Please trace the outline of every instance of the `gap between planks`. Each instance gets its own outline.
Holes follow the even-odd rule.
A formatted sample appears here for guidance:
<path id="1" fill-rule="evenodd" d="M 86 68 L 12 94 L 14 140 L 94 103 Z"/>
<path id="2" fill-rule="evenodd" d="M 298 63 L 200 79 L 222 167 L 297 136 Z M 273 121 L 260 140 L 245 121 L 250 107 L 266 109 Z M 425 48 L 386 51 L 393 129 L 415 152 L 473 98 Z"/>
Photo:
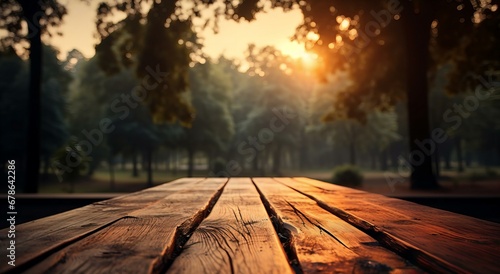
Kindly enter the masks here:
<path id="1" fill-rule="evenodd" d="M 79 210 L 72 211 L 46 218 L 40 220 L 44 222 L 33 222 L 25 225 L 30 229 L 24 229 L 25 233 L 42 234 L 48 242 L 52 237 L 56 241 L 44 249 L 43 245 L 38 245 L 36 238 L 28 244 L 36 248 L 31 252 L 36 254 L 22 264 L 16 264 L 16 269 L 5 269 L 16 273 L 22 270 L 29 272 L 37 273 L 45 268 L 57 273 L 72 272 L 70 269 L 65 270 L 57 267 L 60 264 L 64 265 L 64 260 L 70 258 L 68 250 L 74 250 L 74 247 L 86 242 L 93 242 L 89 239 L 97 238 L 107 231 L 111 231 L 122 224 L 127 223 L 136 224 L 139 217 L 134 215 L 151 208 L 167 198 L 183 192 L 190 191 L 192 187 L 202 182 L 210 181 L 211 180 L 189 179 L 181 179 L 170 183 L 103 202 L 95 209 L 89 212 L 88 207 L 84 207 Z M 67 226 L 76 228 L 69 231 L 70 235 L 77 233 L 81 233 L 74 237 L 63 238 L 69 234 L 62 230 L 61 225 Z M 92 247 L 97 249 L 101 243 L 105 243 L 107 239 L 94 241 Z M 48 224 L 50 228 L 43 227 L 41 224 Z M 47 223 L 47 221 L 54 221 L 55 218 L 58 222 Z M 117 242 L 128 240 L 120 238 Z M 81 218 L 84 218 L 83 225 L 77 225 L 82 223 Z M 68 213 L 71 218 L 67 218 Z M 68 225 L 65 220 L 70 222 Z M 107 223 L 106 220 L 112 220 Z M 49 235 L 43 235 L 44 232 Z M 89 223 L 92 225 L 84 225 Z M 26 248 L 26 244 L 22 246 Z M 54 225 L 56 229 L 52 228 Z"/>
<path id="2" fill-rule="evenodd" d="M 257 273 L 293 273 L 280 242 L 262 202 L 255 186 L 249 178 L 231 178 L 222 195 L 210 214 L 193 233 L 182 252 L 175 260 L 166 273 Z"/>
<path id="3" fill-rule="evenodd" d="M 345 273 L 372 272 L 386 272 L 390 271 L 418 273 L 422 271 L 391 251 L 380 246 L 376 240 L 350 224 L 318 206 L 316 202 L 294 190 L 285 186 L 270 178 L 253 178 L 254 183 L 261 194 L 263 200 L 278 219 L 282 229 L 291 231 L 292 237 L 292 246 L 302 269 L 307 273 L 323 272 L 328 273 L 341 272 Z"/>
<path id="4" fill-rule="evenodd" d="M 485 270 L 496 272 L 500 269 L 494 262 L 495 252 L 498 248 L 500 241 L 498 234 L 500 226 L 493 223 L 436 209 L 431 208 L 396 199 L 330 184 L 306 178 L 276 178 L 280 183 L 299 192 L 315 201 L 321 207 L 370 235 L 388 248 L 419 266 L 430 271 L 463 273 L 477 271 L 478 266 Z"/>

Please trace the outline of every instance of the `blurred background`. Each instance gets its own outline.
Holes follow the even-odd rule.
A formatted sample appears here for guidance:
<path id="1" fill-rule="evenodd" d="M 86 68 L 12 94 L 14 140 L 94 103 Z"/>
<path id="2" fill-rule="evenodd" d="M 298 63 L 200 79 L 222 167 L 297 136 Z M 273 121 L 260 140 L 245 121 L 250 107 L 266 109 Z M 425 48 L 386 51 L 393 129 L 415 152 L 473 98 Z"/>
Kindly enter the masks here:
<path id="1" fill-rule="evenodd" d="M 500 19 L 497 0 L 463 1 L 320 1 L 316 0 L 292 1 L 257 0 L 224 1 L 188 0 L 168 1 L 129 0 L 116 1 L 7 0 L 0 3 L 0 154 L 7 179 L 7 160 L 16 160 L 16 192 L 39 193 L 118 193 L 135 191 L 182 177 L 304 176 L 392 196 L 402 197 L 448 209 L 477 211 L 471 204 L 499 208 L 500 178 L 500 42 Z M 454 196 L 469 199 L 451 201 Z"/>

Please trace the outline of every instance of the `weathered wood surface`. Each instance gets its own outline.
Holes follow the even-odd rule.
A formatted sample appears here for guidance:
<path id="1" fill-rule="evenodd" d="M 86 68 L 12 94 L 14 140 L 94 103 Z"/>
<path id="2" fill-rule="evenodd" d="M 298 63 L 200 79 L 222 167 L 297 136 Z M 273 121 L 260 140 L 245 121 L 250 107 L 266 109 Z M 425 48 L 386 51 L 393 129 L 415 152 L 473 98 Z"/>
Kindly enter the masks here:
<path id="1" fill-rule="evenodd" d="M 194 179 L 183 179 L 17 226 L 16 245 L 16 267 L 12 268 L 5 262 L 6 229 L 0 231 L 1 255 L 4 259 L 0 272 L 27 273 L 299 273 L 417 273 L 422 271 L 464 273 L 471 272 L 500 273 L 500 263 L 497 259 L 500 249 L 500 225 L 387 197 L 304 178 L 226 178 Z"/>
<path id="2" fill-rule="evenodd" d="M 24 266 L 58 249 L 81 239 L 123 218 L 132 211 L 137 210 L 166 197 L 171 194 L 190 186 L 201 182 L 204 178 L 184 178 L 166 184 L 96 203 L 80 208 L 16 226 L 16 268 L 13 268 L 5 263 L 0 265 L 0 272 L 11 271 L 15 270 L 19 266 Z M 7 239 L 7 233 L 0 233 L 0 242 L 3 246 L 11 239 Z M 1 248 L 0 254 L 1 258 L 6 258 L 6 249 Z"/>
<path id="3" fill-rule="evenodd" d="M 495 223 L 424 206 L 396 199 L 305 178 L 290 179 L 286 178 L 276 178 L 280 182 L 301 192 L 306 194 L 317 202 L 320 206 L 375 237 L 380 242 L 408 259 L 429 270 L 460 273 L 471 272 L 500 273 L 500 263 L 497 258 L 500 251 L 500 225 Z"/>
<path id="4" fill-rule="evenodd" d="M 157 272 L 162 272 L 176 248 L 177 239 L 198 225 L 208 212 L 213 204 L 218 199 L 217 190 L 221 191 L 227 179 L 208 179 L 193 187 L 189 187 L 136 211 L 130 213 L 123 218 L 89 236 L 54 253 L 30 269 L 28 273 L 48 272 L 53 273 L 146 273 L 151 270 Z"/>
<path id="5" fill-rule="evenodd" d="M 187 243 L 184 249 L 167 273 L 275 273 L 280 274 L 292 273 L 281 244 L 257 192 L 250 179 L 246 178 L 231 179 L 209 217 L 203 221 Z"/>
<path id="6" fill-rule="evenodd" d="M 281 220 L 283 227 L 290 230 L 293 236 L 293 243 L 302 269 L 307 273 L 324 272 L 329 273 L 338 272 L 347 273 L 370 272 L 381 272 L 411 270 L 418 271 L 418 269 L 412 266 L 409 262 L 392 252 L 380 246 L 376 240 L 327 211 L 321 208 L 311 199 L 281 184 L 277 184 L 272 178 L 253 178 L 255 183 L 262 194 L 272 207 L 274 212 Z"/>

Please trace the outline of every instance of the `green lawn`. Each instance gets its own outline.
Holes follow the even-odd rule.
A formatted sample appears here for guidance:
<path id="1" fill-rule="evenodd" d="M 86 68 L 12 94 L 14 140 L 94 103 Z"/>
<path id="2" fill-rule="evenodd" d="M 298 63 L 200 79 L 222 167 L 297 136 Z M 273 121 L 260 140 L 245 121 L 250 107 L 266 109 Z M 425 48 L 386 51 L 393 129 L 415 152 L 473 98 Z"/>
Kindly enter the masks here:
<path id="1" fill-rule="evenodd" d="M 40 193 L 120 193 L 137 191 L 147 187 L 147 173 L 143 171 L 139 172 L 139 177 L 132 177 L 132 170 L 119 170 L 115 171 L 115 183 L 114 188 L 111 187 L 109 171 L 105 169 L 98 169 L 91 178 L 82 179 L 73 183 L 67 182 L 58 182 L 55 177 L 51 182 L 40 183 Z M 446 192 L 457 193 L 475 193 L 500 194 L 500 181 L 498 176 L 500 170 L 495 170 L 497 176 L 487 177 L 495 173 L 487 173 L 484 168 L 472 168 L 462 173 L 454 171 L 445 171 L 441 172 L 442 179 L 439 183 L 446 188 Z M 386 178 L 388 174 L 395 176 L 394 172 L 390 173 L 379 171 L 365 170 L 363 173 L 364 179 L 363 184 L 359 188 L 367 191 L 390 195 L 396 195 L 399 193 L 409 193 L 409 185 L 408 181 L 396 184 L 394 189 L 390 187 Z M 325 169 L 315 169 L 311 170 L 282 170 L 282 176 L 299 177 L 308 177 L 324 181 L 329 181 L 332 176 L 332 171 Z M 153 171 L 153 177 L 154 185 L 162 184 L 182 177 L 186 177 L 187 171 L 181 170 L 175 173 L 163 170 Z M 262 174 L 253 172 L 243 172 L 238 176 L 243 177 L 255 177 L 262 176 Z M 207 176 L 208 172 L 203 170 L 199 170 L 194 172 L 196 177 L 203 177 Z M 272 174 L 265 174 L 265 176 L 275 176 Z"/>

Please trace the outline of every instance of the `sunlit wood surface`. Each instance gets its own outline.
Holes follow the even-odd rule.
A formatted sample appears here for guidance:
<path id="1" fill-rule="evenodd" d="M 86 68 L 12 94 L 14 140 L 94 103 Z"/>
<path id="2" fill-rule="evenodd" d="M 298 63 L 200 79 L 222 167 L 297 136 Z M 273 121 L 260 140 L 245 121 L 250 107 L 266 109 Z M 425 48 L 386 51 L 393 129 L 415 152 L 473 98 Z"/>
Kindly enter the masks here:
<path id="1" fill-rule="evenodd" d="M 500 224 L 493 223 L 400 200 L 305 178 L 184 178 L 158 186 L 16 226 L 16 267 L 9 266 L 6 259 L 7 229 L 0 231 L 2 265 L 0 272 L 25 273 L 417 273 L 425 272 L 480 273 L 500 273 Z"/>

